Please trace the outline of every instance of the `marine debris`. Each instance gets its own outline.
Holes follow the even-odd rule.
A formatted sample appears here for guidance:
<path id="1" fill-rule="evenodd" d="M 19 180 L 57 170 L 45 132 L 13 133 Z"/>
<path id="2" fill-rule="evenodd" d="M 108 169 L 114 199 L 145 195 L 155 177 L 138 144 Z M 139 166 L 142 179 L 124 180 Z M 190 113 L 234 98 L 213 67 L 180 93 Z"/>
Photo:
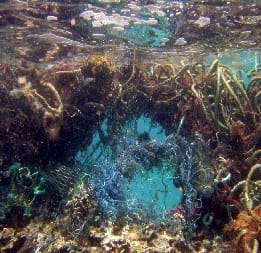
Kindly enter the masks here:
<path id="1" fill-rule="evenodd" d="M 221 229 L 231 219 L 240 219 L 244 212 L 258 224 L 260 223 L 260 214 L 252 210 L 259 210 L 260 170 L 260 107 L 259 92 L 255 88 L 259 82 L 257 71 L 247 89 L 229 67 L 214 60 L 208 67 L 204 63 L 186 64 L 178 68 L 170 63 L 141 65 L 136 62 L 135 50 L 133 60 L 130 65 L 117 67 L 115 62 L 106 56 L 91 56 L 74 63 L 57 65 L 53 68 L 37 73 L 37 82 L 33 85 L 28 81 L 30 77 L 16 77 L 17 85 L 11 87 L 2 80 L 2 94 L 7 103 L 2 105 L 2 113 L 16 112 L 24 123 L 30 110 L 37 126 L 42 133 L 40 140 L 38 135 L 33 141 L 42 147 L 35 156 L 42 159 L 33 163 L 39 167 L 34 173 L 24 166 L 6 171 L 5 167 L 17 161 L 23 164 L 30 164 L 32 157 L 2 149 L 1 154 L 3 179 L 14 195 L 14 202 L 32 213 L 28 216 L 37 217 L 37 209 L 28 206 L 35 202 L 33 194 L 27 201 L 15 188 L 27 186 L 35 189 L 34 194 L 45 190 L 36 185 L 34 177 L 42 177 L 49 184 L 60 185 L 57 191 L 58 196 L 66 185 L 67 171 L 71 170 L 70 165 L 57 170 L 63 173 L 65 181 L 53 172 L 50 163 L 57 164 L 69 154 L 75 155 L 79 147 L 90 143 L 94 130 L 98 129 L 100 141 L 95 148 L 117 145 L 116 138 L 126 122 L 142 115 L 147 115 L 169 132 L 175 129 L 176 133 L 168 136 L 165 142 L 159 146 L 148 146 L 145 136 L 140 139 L 145 146 L 129 146 L 128 154 L 136 158 L 138 151 L 147 162 L 140 160 L 133 160 L 133 166 L 127 166 L 133 158 L 118 161 L 115 165 L 111 164 L 105 174 L 98 174 L 101 180 L 106 180 L 107 173 L 114 173 L 115 179 L 109 178 L 107 183 L 92 181 L 91 176 L 82 186 L 82 190 L 78 190 L 79 196 L 83 196 L 88 184 L 95 186 L 85 197 L 93 195 L 91 201 L 97 201 L 92 212 L 90 208 L 79 202 L 88 201 L 74 195 L 65 206 L 69 212 L 75 210 L 76 214 L 64 214 L 56 222 L 64 225 L 63 233 L 72 234 L 75 241 L 80 235 L 90 233 L 92 221 L 97 220 L 94 224 L 97 228 L 108 215 L 102 216 L 102 209 L 108 207 L 98 199 L 110 200 L 97 192 L 109 194 L 111 198 L 123 201 L 122 196 L 115 195 L 119 185 L 124 185 L 124 180 L 130 180 L 132 174 L 138 167 L 153 164 L 159 159 L 168 157 L 176 168 L 173 172 L 175 186 L 182 188 L 183 196 L 181 214 L 184 220 L 183 231 L 192 242 L 196 231 L 201 230 L 201 222 L 204 229 Z M 118 213 L 114 219 L 115 226 L 124 226 L 125 222 L 118 222 L 124 217 L 120 214 L 125 202 L 115 205 Z M 13 145 L 25 140 L 18 134 L 19 128 L 12 126 Z M 242 247 L 258 247 L 258 238 L 253 238 L 247 245 Z M 13 124 L 10 118 L 1 128 L 2 134 L 7 131 L 6 124 Z M 105 118 L 107 123 L 106 133 L 101 129 L 100 125 Z M 47 125 L 48 116 L 56 123 Z M 3 142 L 11 140 L 5 138 L 1 141 L 4 148 L 7 144 Z M 5 71 L 11 70 L 12 66 L 5 65 Z M 44 146 L 48 144 L 49 151 L 47 156 Z M 133 221 L 134 217 L 129 216 L 129 226 Z M 70 149 L 64 152 L 65 142 Z M 104 162 L 98 165 L 105 169 Z M 234 228 L 237 232 L 239 227 L 234 224 Z M 25 199 L 19 204 L 18 198 Z M 46 194 L 41 197 L 46 198 L 51 193 Z M 101 240 L 101 247 L 106 244 Z M 127 144 L 121 143 L 125 149 Z M 108 188 L 103 188 L 103 183 Z M 12 180 L 8 182 L 10 175 Z M 83 211 L 77 211 L 80 207 Z"/>
<path id="2" fill-rule="evenodd" d="M 159 8 L 155 8 L 155 1 L 142 1 L 144 5 L 122 1 L 90 1 L 76 4 L 47 2 L 26 3 L 21 1 L 12 9 L 0 4 L 0 29 L 6 32 L 0 35 L 6 39 L 1 44 L 0 84 L 0 251 L 4 253 L 11 252 L 139 252 L 260 252 L 261 201 L 260 197 L 261 179 L 261 70 L 257 55 L 258 49 L 253 50 L 256 58 L 250 69 L 243 69 L 239 63 L 229 64 L 219 55 L 224 47 L 257 44 L 261 33 L 256 29 L 261 20 L 257 17 L 261 5 L 241 7 L 232 2 L 224 6 L 221 1 L 211 1 L 211 9 L 203 3 L 198 4 L 161 2 Z M 126 48 L 129 42 L 145 46 L 185 48 L 190 52 L 185 54 L 172 54 L 134 46 Z M 191 52 L 218 47 L 219 53 L 214 52 L 210 58 Z M 13 36 L 4 29 L 13 24 L 16 35 L 9 52 L 7 41 Z M 122 5 L 126 7 L 122 19 L 128 23 L 115 28 Z M 110 46 L 96 49 L 93 45 L 99 45 L 101 36 Z M 133 13 L 140 14 L 141 23 L 134 19 Z M 230 17 L 220 14 L 232 10 Z M 144 31 L 139 37 L 132 33 Z M 97 20 L 102 16 L 105 20 Z"/>

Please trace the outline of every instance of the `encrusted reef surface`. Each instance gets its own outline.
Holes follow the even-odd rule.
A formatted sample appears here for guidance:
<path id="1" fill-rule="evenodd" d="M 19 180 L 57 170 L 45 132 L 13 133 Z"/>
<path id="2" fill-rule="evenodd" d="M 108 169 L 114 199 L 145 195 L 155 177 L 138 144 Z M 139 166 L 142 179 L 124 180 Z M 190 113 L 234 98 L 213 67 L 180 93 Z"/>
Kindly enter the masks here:
<path id="1" fill-rule="evenodd" d="M 40 1 L 5 1 L 0 3 L 0 183 L 0 252 L 109 252 L 151 252 L 260 252 L 261 202 L 260 198 L 261 162 L 261 85 L 260 22 L 260 4 L 231 1 L 192 1 L 187 3 L 164 1 L 70 1 L 44 2 Z M 171 174 L 172 184 L 180 190 L 182 196 L 180 204 L 156 218 L 151 207 L 151 213 L 131 201 L 124 191 L 126 182 L 133 180 L 137 172 L 153 173 L 156 169 L 166 167 Z M 133 123 L 136 127 L 141 116 L 151 120 L 150 130 L 159 124 L 167 135 L 160 144 L 151 138 L 149 132 L 137 133 L 136 129 L 127 128 Z M 249 56 L 247 67 L 237 59 L 232 59 L 236 54 Z"/>

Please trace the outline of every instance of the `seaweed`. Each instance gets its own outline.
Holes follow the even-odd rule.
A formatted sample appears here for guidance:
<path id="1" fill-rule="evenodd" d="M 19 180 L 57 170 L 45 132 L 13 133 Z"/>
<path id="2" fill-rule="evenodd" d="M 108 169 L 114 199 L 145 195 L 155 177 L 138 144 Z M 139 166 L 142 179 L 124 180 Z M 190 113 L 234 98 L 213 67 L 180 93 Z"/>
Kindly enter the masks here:
<path id="1" fill-rule="evenodd" d="M 261 214 L 260 213 L 261 209 L 260 205 L 251 210 L 249 213 L 245 211 L 240 212 L 236 219 L 232 223 L 227 226 L 226 231 L 227 233 L 231 233 L 234 234 L 233 244 L 235 248 L 234 247 L 234 252 L 258 252 L 259 250 L 260 234 L 260 218 Z M 259 217 L 259 221 L 257 221 L 255 217 Z"/>
<path id="2" fill-rule="evenodd" d="M 55 223 L 65 237 L 67 233 L 75 240 L 81 240 L 87 234 L 91 236 L 92 225 L 98 227 L 103 223 L 112 222 L 113 226 L 123 227 L 127 224 L 142 226 L 158 219 L 157 212 L 145 208 L 143 203 L 131 202 L 123 190 L 139 170 L 145 172 L 152 171 L 155 167 L 163 169 L 167 166 L 173 176 L 173 183 L 182 190 L 181 206 L 168 212 L 162 221 L 166 229 L 169 220 L 181 219 L 187 241 L 194 242 L 197 232 L 214 231 L 211 235 L 214 239 L 215 233 L 221 233 L 227 223 L 232 222 L 231 233 L 228 238 L 232 244 L 238 242 L 239 251 L 246 248 L 258 249 L 258 241 L 257 232 L 260 221 L 259 207 L 260 173 L 260 69 L 250 73 L 253 77 L 247 87 L 240 78 L 227 66 L 215 60 L 209 65 L 199 61 L 186 64 L 169 62 L 141 64 L 138 58 L 139 51 L 134 50 L 131 60 L 124 64 L 117 65 L 112 56 L 100 54 L 66 62 L 60 62 L 51 68 L 39 70 L 33 66 L 25 70 L 24 65 L 1 64 L 0 92 L 2 96 L 0 113 L 6 120 L 0 123 L 0 135 L 5 137 L 0 140 L 1 162 L 0 183 L 9 187 L 5 192 L 1 186 L 4 196 L 0 203 L 5 211 L 0 213 L 1 220 L 6 220 L 6 213 L 13 212 L 13 206 L 18 206 L 19 215 L 27 216 L 28 222 L 40 213 L 41 207 L 54 216 L 58 213 L 58 206 L 69 209 L 59 215 Z M 148 132 L 131 135 L 125 127 L 137 124 L 139 117 L 150 118 L 151 128 L 158 123 L 166 133 L 166 141 L 160 144 L 151 140 Z M 238 231 L 246 224 L 247 229 L 254 232 L 250 239 L 244 232 L 238 235 Z M 77 184 L 87 172 L 88 179 L 77 191 Z M 80 149 L 82 164 L 75 158 Z M 86 146 L 92 146 L 91 154 L 85 151 Z M 19 163 L 15 165 L 9 170 L 10 164 Z M 50 196 L 51 189 L 55 196 Z M 16 221 L 9 220 L 14 225 Z"/>

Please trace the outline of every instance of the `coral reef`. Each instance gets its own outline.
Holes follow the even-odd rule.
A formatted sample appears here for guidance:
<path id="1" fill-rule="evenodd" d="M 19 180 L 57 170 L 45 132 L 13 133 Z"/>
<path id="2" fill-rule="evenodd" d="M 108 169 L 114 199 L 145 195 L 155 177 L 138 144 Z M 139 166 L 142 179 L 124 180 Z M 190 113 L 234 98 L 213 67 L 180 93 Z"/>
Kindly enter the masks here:
<path id="1" fill-rule="evenodd" d="M 258 49 L 253 50 L 253 63 L 249 68 L 243 69 L 238 59 L 229 64 L 221 58 L 222 48 L 242 48 L 254 46 L 258 47 L 260 39 L 260 3 L 241 5 L 231 1 L 195 1 L 184 3 L 173 1 L 115 1 L 10 1 L 0 6 L 0 57 L 0 251 L 4 253 L 13 252 L 139 252 L 260 252 L 260 225 L 261 217 L 260 204 L 261 130 L 260 55 Z M 155 203 L 168 192 L 167 178 L 180 190 L 181 200 L 178 206 L 160 208 Z M 155 141 L 147 130 L 137 133 L 138 120 L 141 116 L 150 119 L 149 130 L 158 124 L 165 138 L 162 142 Z M 163 187 L 156 191 L 150 204 L 145 203 L 145 193 L 152 189 L 137 182 L 151 182 L 150 173 L 154 173 Z M 171 48 L 169 52 L 159 50 L 135 47 L 130 43 Z M 131 186 L 145 191 L 139 193 L 143 201 L 132 198 Z M 206 55 L 209 49 L 216 51 L 210 58 Z M 127 25 L 117 24 L 114 20 L 123 20 Z M 144 179 L 132 184 L 135 177 Z M 156 2 L 161 5 L 158 9 L 153 7 Z"/>
<path id="2" fill-rule="evenodd" d="M 1 184 L 8 185 L 0 203 L 4 207 L 0 217 L 3 224 L 9 219 L 9 224 L 13 226 L 20 217 L 24 217 L 18 226 L 29 229 L 31 217 L 37 217 L 41 210 L 46 209 L 43 219 L 51 216 L 55 225 L 51 225 L 54 235 L 68 242 L 73 241 L 72 246 L 64 245 L 52 251 L 80 247 L 95 247 L 103 252 L 130 252 L 133 246 L 128 237 L 113 238 L 100 231 L 103 235 L 98 240 L 92 232 L 100 229 L 110 221 L 119 233 L 133 223 L 140 223 L 139 240 L 144 241 L 148 244 L 142 251 L 154 250 L 154 241 L 162 236 L 156 229 L 147 229 L 142 226 L 154 217 L 152 208 L 150 214 L 139 205 L 127 201 L 123 188 L 140 168 L 146 172 L 157 166 L 168 163 L 173 173 L 173 183 L 182 190 L 181 207 L 170 212 L 164 221 L 163 231 L 171 226 L 170 238 L 175 235 L 174 223 L 183 231 L 184 243 L 174 241 L 164 250 L 184 252 L 202 246 L 192 245 L 197 239 L 196 233 L 207 231 L 222 231 L 224 225 L 231 219 L 237 217 L 231 228 L 232 232 L 229 238 L 232 244 L 236 241 L 237 233 L 249 221 L 249 229 L 253 229 L 257 234 L 258 227 L 251 228 L 252 220 L 258 226 L 260 219 L 258 193 L 260 189 L 260 101 L 257 86 L 260 82 L 258 71 L 251 73 L 252 79 L 247 89 L 231 69 L 215 60 L 208 67 L 201 63 L 175 66 L 169 63 L 144 65 L 136 63 L 138 54 L 134 50 L 131 64 L 118 66 L 106 56 L 101 55 L 88 57 L 71 63 L 61 63 L 52 68 L 21 76 L 19 72 L 15 77 L 10 74 L 13 66 L 9 65 L 2 66 L 5 78 L 1 80 L 4 102 L 1 111 L 6 114 L 13 110 L 26 130 L 30 130 L 31 117 L 35 123 L 35 127 L 41 134 L 35 135 L 31 132 L 29 140 L 24 138 L 24 129 L 19 136 L 20 127 L 14 125 L 10 128 L 15 137 L 1 140 L 2 150 Z M 170 134 L 162 144 L 154 143 L 145 132 L 134 138 L 130 134 L 121 139 L 121 128 L 141 115 L 145 115 L 162 126 Z M 102 159 L 97 158 L 93 160 L 86 154 L 82 153 L 87 169 L 79 168 L 67 157 L 73 157 L 79 148 L 91 143 L 95 129 L 100 139 L 92 151 L 101 150 Z M 258 237 L 247 237 L 243 234 L 238 238 L 240 251 L 246 248 L 259 248 Z M 38 148 L 37 153 L 31 154 L 17 152 L 23 143 L 35 144 Z M 88 172 L 87 180 L 79 189 L 69 193 L 81 178 L 84 172 Z M 51 208 L 47 207 L 50 203 L 50 187 L 56 190 L 56 204 Z M 2 134 L 6 133 L 6 124 L 13 124 L 10 116 L 0 129 Z M 13 220 L 8 218 L 15 207 L 19 207 Z M 9 79 L 18 81 L 12 86 L 5 85 Z M 32 166 L 16 164 L 7 169 L 15 160 Z M 55 218 L 59 205 L 65 210 Z M 97 245 L 90 246 L 91 238 L 96 238 Z M 12 141 L 13 150 L 3 148 Z M 47 206 L 42 206 L 41 199 L 48 199 Z M 101 124 L 106 120 L 106 132 Z M 13 196 L 13 200 L 7 205 L 7 199 Z M 213 241 L 217 232 L 212 232 Z M 105 154 L 113 160 L 107 161 Z M 60 164 L 63 159 L 68 164 Z M 54 247 L 46 244 L 44 248 Z M 187 240 L 191 241 L 191 245 L 187 244 Z M 45 148 L 48 143 L 48 152 Z"/>
<path id="3" fill-rule="evenodd" d="M 231 247 L 226 243 L 222 242 L 222 239 L 217 236 L 212 242 L 212 244 L 207 240 L 203 240 L 200 236 L 189 244 L 186 242 L 181 233 L 174 234 L 172 233 L 167 233 L 160 228 L 154 230 L 155 236 L 148 242 L 142 234 L 142 231 L 146 230 L 147 228 L 137 226 L 131 227 L 126 227 L 117 235 L 113 234 L 113 227 L 109 224 L 104 228 L 97 228 L 91 227 L 88 235 L 85 240 L 78 241 L 64 237 L 56 227 L 57 226 L 53 223 L 33 221 L 26 227 L 18 232 L 10 228 L 0 229 L 0 242 L 1 248 L 4 253 L 14 250 L 18 252 L 24 250 L 28 250 L 25 252 L 32 252 L 37 251 L 41 252 L 117 252 L 179 252 L 199 252 L 205 249 L 217 252 L 231 252 Z"/>

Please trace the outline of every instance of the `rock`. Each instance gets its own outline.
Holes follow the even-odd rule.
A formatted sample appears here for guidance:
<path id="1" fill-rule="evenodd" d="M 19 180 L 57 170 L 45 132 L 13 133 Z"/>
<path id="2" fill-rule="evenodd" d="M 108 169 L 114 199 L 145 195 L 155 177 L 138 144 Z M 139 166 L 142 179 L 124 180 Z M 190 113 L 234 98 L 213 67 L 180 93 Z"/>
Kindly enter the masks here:
<path id="1" fill-rule="evenodd" d="M 89 240 L 91 246 L 100 246 L 103 239 L 103 237 L 101 235 L 93 233 L 92 231 L 88 236 L 88 240 Z"/>
<path id="2" fill-rule="evenodd" d="M 182 46 L 187 45 L 187 41 L 182 37 L 181 37 L 177 39 L 174 45 L 178 46 Z"/>
<path id="3" fill-rule="evenodd" d="M 115 225 L 114 227 L 113 225 L 112 234 L 115 235 L 120 235 L 120 234 L 122 231 L 122 227 L 117 225 Z"/>
<path id="4" fill-rule="evenodd" d="M 156 238 L 157 238 L 157 234 L 156 233 L 155 228 L 151 227 L 152 226 L 147 226 L 147 227 L 143 229 L 141 234 L 140 239 L 143 240 L 147 241 L 148 245 L 149 244 Z"/>
<path id="5" fill-rule="evenodd" d="M 161 46 L 165 46 L 168 41 L 169 43 L 169 38 L 161 38 L 160 42 L 161 44 Z"/>
<path id="6" fill-rule="evenodd" d="M 194 24 L 198 26 L 200 28 L 206 27 L 206 26 L 210 25 L 210 18 L 208 17 L 204 17 L 200 16 L 199 19 L 194 22 Z"/>
<path id="7" fill-rule="evenodd" d="M 17 234 L 15 230 L 12 228 L 4 228 L 0 233 L 0 245 L 1 249 L 0 250 L 1 253 L 16 252 L 23 252 L 32 253 L 33 251 L 34 245 L 33 245 L 31 240 L 26 237 L 26 236 L 21 234 Z"/>
<path id="8" fill-rule="evenodd" d="M 103 240 L 102 244 L 103 251 L 104 249 L 103 253 L 117 252 L 126 253 L 130 253 L 130 246 L 129 242 L 128 242 L 124 239 L 114 239 L 107 237 Z"/>
<path id="9" fill-rule="evenodd" d="M 88 249 L 88 253 L 103 253 L 103 250 L 101 248 L 95 247 L 91 247 Z"/>

